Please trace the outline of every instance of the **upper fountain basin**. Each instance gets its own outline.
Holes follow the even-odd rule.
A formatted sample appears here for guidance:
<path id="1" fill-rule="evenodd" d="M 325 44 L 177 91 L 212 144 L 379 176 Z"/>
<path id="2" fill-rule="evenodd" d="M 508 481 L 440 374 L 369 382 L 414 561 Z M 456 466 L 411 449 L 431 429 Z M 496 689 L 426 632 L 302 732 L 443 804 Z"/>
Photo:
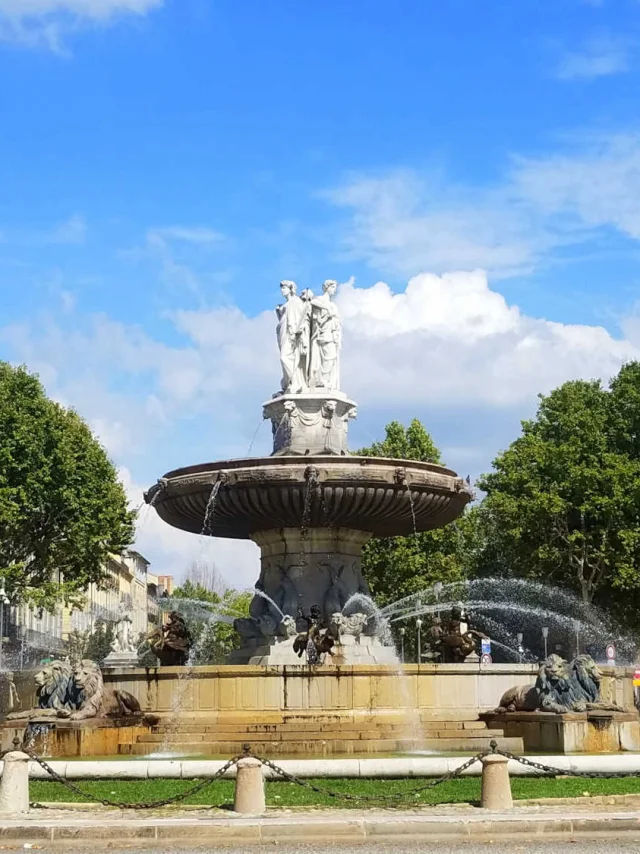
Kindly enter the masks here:
<path id="1" fill-rule="evenodd" d="M 440 527 L 456 519 L 472 497 L 470 487 L 452 471 L 440 465 L 416 461 L 357 456 L 339 457 L 326 455 L 241 459 L 197 465 L 170 471 L 145 493 L 145 500 L 154 506 L 163 521 L 183 530 L 219 537 L 247 539 L 257 532 L 280 528 L 344 527 L 383 536 L 404 536 Z M 206 533 L 203 527 L 212 487 L 220 482 L 213 513 L 209 513 Z"/>

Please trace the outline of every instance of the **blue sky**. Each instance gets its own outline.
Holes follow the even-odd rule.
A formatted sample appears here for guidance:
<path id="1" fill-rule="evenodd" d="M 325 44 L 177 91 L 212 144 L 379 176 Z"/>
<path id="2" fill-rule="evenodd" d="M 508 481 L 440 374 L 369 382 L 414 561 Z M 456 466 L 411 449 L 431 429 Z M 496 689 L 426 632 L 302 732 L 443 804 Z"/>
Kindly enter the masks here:
<path id="1" fill-rule="evenodd" d="M 451 465 L 464 475 L 482 472 L 535 407 L 536 394 L 572 377 L 610 376 L 624 359 L 640 357 L 638 290 L 640 247 L 640 2 L 636 0 L 407 0 L 401 4 L 373 0 L 0 0 L 0 285 L 3 293 L 0 356 L 37 369 L 51 394 L 85 414 L 118 465 L 133 500 L 164 471 L 176 466 L 246 454 L 260 421 L 261 405 L 278 383 L 273 311 L 282 277 L 316 288 L 326 276 L 344 283 L 338 298 L 345 325 L 343 387 L 360 405 L 351 447 L 370 442 L 392 418 L 422 417 Z M 258 570 L 252 544 L 206 542 L 172 531 L 144 512 L 138 542 L 158 570 L 181 574 L 192 559 L 213 560 L 225 576 L 250 584 Z M 268 429 L 260 428 L 252 450 L 268 453 Z"/>

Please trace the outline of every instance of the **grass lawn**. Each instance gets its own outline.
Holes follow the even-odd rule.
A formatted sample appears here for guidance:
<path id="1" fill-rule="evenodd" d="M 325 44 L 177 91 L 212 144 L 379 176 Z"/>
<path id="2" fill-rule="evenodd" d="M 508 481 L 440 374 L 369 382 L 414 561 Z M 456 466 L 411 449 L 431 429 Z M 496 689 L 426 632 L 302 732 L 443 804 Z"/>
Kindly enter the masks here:
<path id="1" fill-rule="evenodd" d="M 32 802 L 79 801 L 95 802 L 105 798 L 127 804 L 158 800 L 192 788 L 195 781 L 155 779 L 148 780 L 73 781 L 87 796 L 81 798 L 59 783 L 36 780 L 30 781 L 30 794 Z M 640 776 L 622 779 L 595 779 L 511 778 L 513 798 L 521 799 L 591 795 L 640 794 Z M 361 807 L 368 805 L 318 793 L 292 783 L 274 781 L 265 783 L 267 804 L 274 807 L 314 806 Z M 320 788 L 351 795 L 388 795 L 392 793 L 410 792 L 428 783 L 428 779 L 387 780 L 383 779 L 346 779 L 314 779 L 309 781 Z M 461 803 L 478 801 L 480 797 L 480 777 L 467 777 L 446 783 L 399 800 L 400 805 Z M 196 796 L 187 798 L 185 803 L 215 806 L 228 806 L 232 804 L 235 783 L 231 780 L 215 781 Z M 378 806 L 383 804 L 373 801 L 370 806 Z"/>

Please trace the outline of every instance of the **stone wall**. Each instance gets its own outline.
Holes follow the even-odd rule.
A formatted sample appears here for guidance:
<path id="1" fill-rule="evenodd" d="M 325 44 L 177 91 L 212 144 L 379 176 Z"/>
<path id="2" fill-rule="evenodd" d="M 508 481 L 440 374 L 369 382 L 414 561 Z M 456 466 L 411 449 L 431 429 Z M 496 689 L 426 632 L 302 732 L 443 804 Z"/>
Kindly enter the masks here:
<path id="1" fill-rule="evenodd" d="M 425 712 L 463 711 L 473 715 L 495 708 L 505 690 L 515 685 L 534 684 L 538 669 L 535 664 L 483 666 L 475 665 L 407 665 L 397 668 L 383 666 L 357 665 L 341 668 L 234 666 L 193 667 L 191 679 L 184 679 L 184 668 L 162 668 L 149 670 L 105 671 L 105 682 L 111 687 L 118 687 L 136 695 L 144 711 L 170 713 L 178 706 L 187 713 L 308 711 L 375 710 L 417 708 Z M 632 669 L 603 667 L 603 698 L 633 709 Z"/>

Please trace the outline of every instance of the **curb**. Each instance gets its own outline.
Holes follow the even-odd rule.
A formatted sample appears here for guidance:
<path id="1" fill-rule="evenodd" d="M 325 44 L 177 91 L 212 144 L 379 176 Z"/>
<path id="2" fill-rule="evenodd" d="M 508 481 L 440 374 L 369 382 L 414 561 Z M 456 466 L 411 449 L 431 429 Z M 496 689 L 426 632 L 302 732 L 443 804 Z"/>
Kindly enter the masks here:
<path id="1" fill-rule="evenodd" d="M 191 818 L 101 819 L 76 819 L 71 821 L 60 818 L 26 820 L 20 817 L 4 820 L 0 829 L 0 842 L 18 841 L 23 844 L 58 843 L 68 847 L 74 844 L 110 845 L 135 841 L 144 844 L 168 843 L 178 845 L 276 844 L 280 842 L 324 842 L 328 839 L 341 842 L 448 841 L 479 841 L 549 839 L 577 839 L 598 837 L 640 839 L 640 811 L 585 816 L 581 813 L 550 815 L 513 815 L 505 813 L 489 813 L 461 816 L 415 814 L 341 817 L 320 816 L 270 817 Z"/>

